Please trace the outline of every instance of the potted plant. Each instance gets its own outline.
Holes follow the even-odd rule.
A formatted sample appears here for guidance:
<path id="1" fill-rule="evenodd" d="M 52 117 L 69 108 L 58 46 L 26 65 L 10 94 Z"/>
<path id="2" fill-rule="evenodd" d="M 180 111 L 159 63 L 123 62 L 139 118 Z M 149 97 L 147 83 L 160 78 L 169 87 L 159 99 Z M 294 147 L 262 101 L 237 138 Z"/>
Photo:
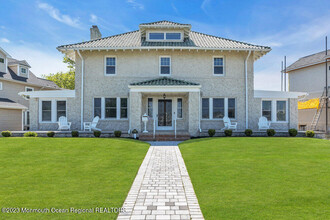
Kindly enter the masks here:
<path id="1" fill-rule="evenodd" d="M 132 132 L 134 140 L 135 139 L 137 138 L 137 134 L 138 132 L 135 128 Z"/>

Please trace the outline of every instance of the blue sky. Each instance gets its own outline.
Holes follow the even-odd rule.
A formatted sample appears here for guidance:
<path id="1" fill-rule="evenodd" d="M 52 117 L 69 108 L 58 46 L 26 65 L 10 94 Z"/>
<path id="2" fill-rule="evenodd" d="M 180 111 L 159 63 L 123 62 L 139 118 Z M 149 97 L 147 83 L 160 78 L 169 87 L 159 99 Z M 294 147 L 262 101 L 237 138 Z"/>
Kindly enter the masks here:
<path id="1" fill-rule="evenodd" d="M 183 0 L 107 0 L 80 1 L 76 0 L 65 1 L 55 0 L 7 0 L 2 2 L 0 9 L 0 46 L 15 58 L 25 59 L 31 64 L 33 72 L 38 75 L 65 70 L 65 65 L 61 64 L 62 54 L 56 50 L 57 46 L 70 43 L 75 43 L 89 39 L 89 27 L 94 24 L 98 25 L 103 36 L 108 36 L 138 29 L 139 23 L 163 20 L 169 20 L 182 23 L 191 23 L 193 30 L 205 33 L 228 38 L 272 47 L 272 51 L 255 63 L 255 89 L 280 90 L 280 64 L 285 54 L 289 64 L 303 56 L 324 50 L 324 38 L 327 34 L 330 38 L 330 0 L 324 0 L 253 0 L 245 1 L 223 0 L 206 0 L 202 1 L 192 0 L 187 1 Z"/>

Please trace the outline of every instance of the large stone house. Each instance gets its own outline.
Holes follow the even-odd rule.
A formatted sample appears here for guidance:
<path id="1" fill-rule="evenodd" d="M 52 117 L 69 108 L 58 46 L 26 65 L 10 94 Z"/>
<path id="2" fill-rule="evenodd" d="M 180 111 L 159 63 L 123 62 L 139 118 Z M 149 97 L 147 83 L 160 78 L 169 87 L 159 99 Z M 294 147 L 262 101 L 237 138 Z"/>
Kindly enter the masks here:
<path id="1" fill-rule="evenodd" d="M 18 60 L 11 57 L 5 50 L 0 47 L 0 131 L 7 130 L 19 130 L 28 129 L 30 121 L 29 112 L 29 101 L 28 97 L 22 97 L 17 94 L 20 92 L 24 92 L 44 90 L 58 90 L 59 88 L 56 84 L 51 81 L 36 77 L 30 70 L 31 67 L 26 60 Z"/>
<path id="2" fill-rule="evenodd" d="M 289 91 L 296 92 L 307 92 L 308 94 L 302 101 L 299 106 L 298 113 L 298 117 L 299 129 L 302 130 L 310 129 L 315 130 L 325 131 L 326 117 L 326 107 L 325 102 L 326 96 L 325 92 L 326 84 L 326 69 L 328 69 L 328 78 L 330 71 L 329 66 L 330 65 L 326 66 L 326 58 L 328 59 L 328 65 L 330 62 L 330 50 L 328 50 L 328 55 L 326 56 L 325 51 L 320 52 L 303 57 L 299 59 L 290 65 L 287 69 L 288 76 L 289 82 Z M 330 113 L 328 108 L 329 117 L 328 119 L 328 123 L 330 126 Z M 328 87 L 330 87 L 330 77 L 328 83 Z"/>
<path id="3" fill-rule="evenodd" d="M 101 117 L 98 127 L 105 131 L 119 130 L 130 133 L 134 129 L 143 131 L 142 115 L 147 114 L 149 118 L 146 130 L 159 132 L 165 130 L 187 131 L 192 136 L 198 136 L 202 132 L 212 128 L 219 130 L 223 128 L 224 124 L 222 119 L 225 115 L 238 124 L 238 130 L 243 130 L 247 128 L 258 129 L 258 120 L 262 115 L 267 117 L 272 123 L 271 127 L 276 129 L 285 131 L 289 128 L 297 128 L 297 98 L 301 93 L 258 91 L 254 91 L 254 62 L 270 51 L 270 47 L 251 44 L 192 31 L 190 24 L 183 24 L 166 21 L 139 24 L 139 30 L 102 38 L 99 30 L 95 25 L 91 29 L 91 41 L 59 46 L 58 50 L 76 61 L 75 91 L 28 92 L 21 94 L 31 96 L 31 130 L 58 130 L 57 119 L 62 115 L 67 116 L 68 121 L 72 123 L 72 129 L 83 130 L 83 123 L 92 121 L 95 116 Z M 61 103 L 66 103 L 66 108 L 59 111 L 57 107 Z"/>

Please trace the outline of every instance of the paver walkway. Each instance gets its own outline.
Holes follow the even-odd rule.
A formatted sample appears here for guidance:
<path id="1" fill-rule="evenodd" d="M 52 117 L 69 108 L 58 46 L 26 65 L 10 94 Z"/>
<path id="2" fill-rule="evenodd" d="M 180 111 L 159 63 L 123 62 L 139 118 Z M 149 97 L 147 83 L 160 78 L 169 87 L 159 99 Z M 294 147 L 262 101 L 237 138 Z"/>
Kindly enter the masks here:
<path id="1" fill-rule="evenodd" d="M 120 213 L 117 219 L 200 219 L 204 219 L 201 210 L 185 165 L 180 151 L 178 146 L 151 146 L 141 166 L 123 206 L 126 211 L 125 213 Z"/>

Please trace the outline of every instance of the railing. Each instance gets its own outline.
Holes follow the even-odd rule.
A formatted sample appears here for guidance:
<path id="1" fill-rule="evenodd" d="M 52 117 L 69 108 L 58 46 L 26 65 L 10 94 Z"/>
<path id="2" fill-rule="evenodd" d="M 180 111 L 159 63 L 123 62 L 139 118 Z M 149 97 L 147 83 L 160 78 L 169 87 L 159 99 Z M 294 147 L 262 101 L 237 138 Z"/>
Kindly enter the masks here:
<path id="1" fill-rule="evenodd" d="M 155 139 L 156 125 L 156 118 L 157 118 L 156 116 L 153 120 L 153 139 Z"/>
<path id="2" fill-rule="evenodd" d="M 177 132 L 177 121 L 175 116 L 174 123 L 174 128 L 175 138 L 176 140 Z"/>

